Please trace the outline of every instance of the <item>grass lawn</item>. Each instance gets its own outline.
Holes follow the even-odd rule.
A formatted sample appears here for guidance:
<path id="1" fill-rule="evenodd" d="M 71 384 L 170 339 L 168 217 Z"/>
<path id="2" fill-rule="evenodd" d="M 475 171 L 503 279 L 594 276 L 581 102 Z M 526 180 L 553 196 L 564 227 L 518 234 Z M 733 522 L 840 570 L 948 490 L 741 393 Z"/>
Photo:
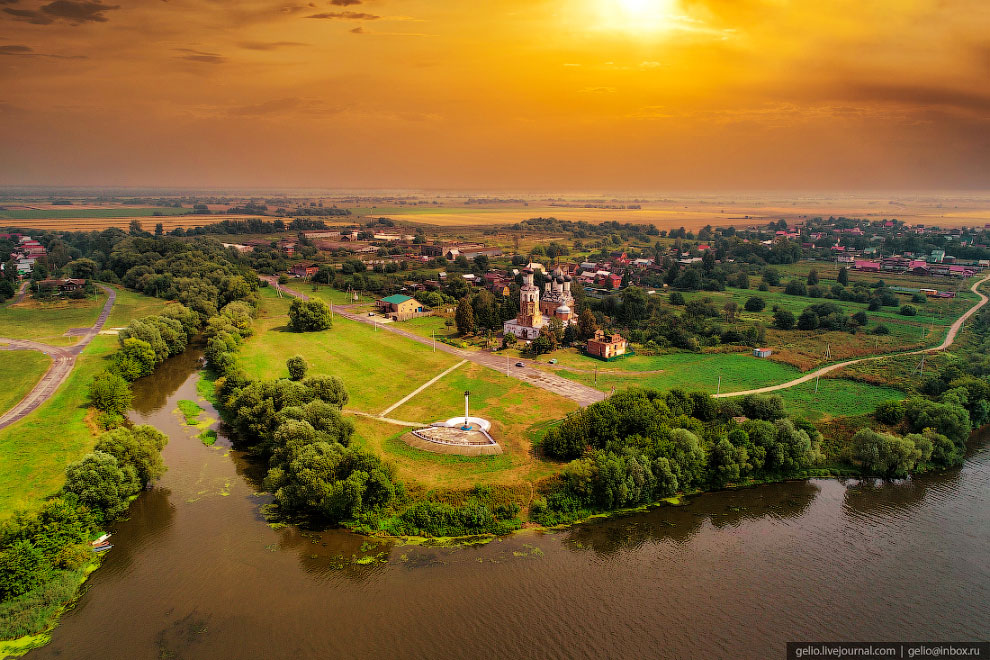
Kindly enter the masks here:
<path id="1" fill-rule="evenodd" d="M 698 390 L 715 394 L 721 374 L 721 392 L 749 389 L 784 382 L 800 376 L 800 371 L 792 366 L 752 357 L 749 353 L 726 353 L 714 354 L 678 353 L 650 357 L 634 356 L 611 363 L 606 363 L 574 353 L 559 351 L 553 357 L 563 358 L 568 366 L 575 367 L 574 371 L 564 368 L 553 371 L 562 376 L 595 387 L 594 366 L 599 365 L 597 388 L 608 393 L 614 384 L 617 390 L 632 386 L 646 387 L 664 390 L 676 387 L 691 391 Z M 662 373 L 641 373 L 660 369 Z"/>
<path id="2" fill-rule="evenodd" d="M 814 421 L 872 413 L 878 404 L 887 401 L 905 399 L 906 393 L 890 387 L 873 385 L 846 379 L 830 378 L 820 380 L 817 395 L 815 391 L 815 381 L 809 381 L 775 393 L 781 396 L 790 415 L 801 417 Z"/>
<path id="3" fill-rule="evenodd" d="M 5 351 L 0 354 L 0 414 L 4 413 L 18 403 L 35 385 L 51 364 L 51 358 L 41 352 L 33 351 Z"/>
<path id="4" fill-rule="evenodd" d="M 16 509 L 34 508 L 46 497 L 57 492 L 64 482 L 64 469 L 70 463 L 78 459 L 95 444 L 95 436 L 85 421 L 88 409 L 87 386 L 94 375 L 105 368 L 105 358 L 118 348 L 116 337 L 98 335 L 77 359 L 76 365 L 67 381 L 50 400 L 26 418 L 0 431 L 0 520 L 8 518 Z"/>
<path id="5" fill-rule="evenodd" d="M 168 305 L 170 301 L 147 296 L 118 287 L 116 287 L 117 294 L 115 303 L 104 327 L 107 329 L 127 326 L 131 320 L 160 313 Z"/>
<path id="6" fill-rule="evenodd" d="M 290 279 L 286 286 L 300 293 L 306 294 L 311 297 L 320 299 L 329 304 L 331 302 L 335 305 L 350 305 L 354 304 L 361 305 L 369 305 L 374 303 L 376 299 L 366 293 L 358 292 L 358 301 L 353 301 L 353 293 L 337 290 L 330 286 L 326 285 L 314 285 L 313 283 Z"/>
<path id="7" fill-rule="evenodd" d="M 27 297 L 19 304 L 6 306 L 0 310 L 0 336 L 18 339 L 28 339 L 58 346 L 71 346 L 79 340 L 75 337 L 63 337 L 64 333 L 71 328 L 79 328 L 91 326 L 95 323 L 106 300 L 107 296 L 102 290 L 92 298 L 80 300 L 59 300 L 44 302 Z"/>
<path id="8" fill-rule="evenodd" d="M 301 355 L 309 362 L 309 374 L 334 374 L 342 379 L 350 395 L 349 407 L 363 412 L 378 413 L 457 362 L 455 358 L 443 352 L 432 352 L 429 348 L 383 330 L 376 330 L 364 324 L 335 317 L 333 328 L 327 331 L 308 333 L 297 333 L 287 330 L 283 309 L 287 310 L 289 301 L 266 293 L 263 297 L 262 313 L 255 326 L 255 335 L 245 342 L 238 356 L 240 365 L 252 376 L 262 378 L 287 377 L 285 360 L 297 354 Z"/>

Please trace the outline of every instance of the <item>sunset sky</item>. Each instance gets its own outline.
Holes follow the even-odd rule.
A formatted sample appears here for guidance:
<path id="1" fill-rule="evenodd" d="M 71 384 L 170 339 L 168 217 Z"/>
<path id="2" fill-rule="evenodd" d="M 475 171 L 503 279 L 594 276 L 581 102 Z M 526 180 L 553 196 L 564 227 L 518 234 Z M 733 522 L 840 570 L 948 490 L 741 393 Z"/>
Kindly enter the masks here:
<path id="1" fill-rule="evenodd" d="M 286 186 L 551 190 L 886 190 L 990 189 L 990 2 L 983 0 L 504 0 L 485 2 L 441 0 L 324 0 L 297 3 L 263 0 L 0 0 L 0 184 L 215 186 Z"/>

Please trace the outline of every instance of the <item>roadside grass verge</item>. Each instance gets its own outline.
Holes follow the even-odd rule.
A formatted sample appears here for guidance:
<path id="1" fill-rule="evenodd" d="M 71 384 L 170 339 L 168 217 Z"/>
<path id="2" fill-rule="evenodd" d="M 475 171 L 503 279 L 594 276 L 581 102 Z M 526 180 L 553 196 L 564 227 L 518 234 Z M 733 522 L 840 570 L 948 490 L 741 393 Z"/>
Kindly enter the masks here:
<path id="1" fill-rule="evenodd" d="M 50 301 L 38 301 L 28 296 L 20 303 L 6 306 L 0 314 L 0 336 L 17 339 L 27 339 L 57 346 L 71 346 L 79 340 L 75 337 L 63 337 L 64 333 L 71 328 L 90 327 L 96 322 L 108 295 L 101 290 L 93 297 L 79 300 L 61 299 Z"/>
<path id="2" fill-rule="evenodd" d="M 51 364 L 51 358 L 43 353 L 36 351 L 0 351 L 0 414 L 3 414 L 23 399 L 39 381 Z"/>

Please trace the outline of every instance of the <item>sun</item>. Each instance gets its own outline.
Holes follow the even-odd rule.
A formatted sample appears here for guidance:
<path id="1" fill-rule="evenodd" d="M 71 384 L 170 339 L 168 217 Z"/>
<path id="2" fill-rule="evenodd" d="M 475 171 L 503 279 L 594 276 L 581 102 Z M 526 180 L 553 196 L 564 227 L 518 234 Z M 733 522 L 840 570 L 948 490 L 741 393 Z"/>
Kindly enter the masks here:
<path id="1" fill-rule="evenodd" d="M 596 0 L 598 4 L 598 13 L 602 21 L 601 26 L 608 29 L 643 35 L 656 34 L 670 30 L 679 16 L 677 0 Z"/>

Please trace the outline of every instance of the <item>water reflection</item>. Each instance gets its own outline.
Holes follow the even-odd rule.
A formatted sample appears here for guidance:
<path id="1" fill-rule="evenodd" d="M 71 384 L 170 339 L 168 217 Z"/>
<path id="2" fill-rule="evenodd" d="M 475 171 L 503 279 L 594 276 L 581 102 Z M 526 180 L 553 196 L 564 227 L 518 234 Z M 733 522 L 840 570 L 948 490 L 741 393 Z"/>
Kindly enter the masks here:
<path id="1" fill-rule="evenodd" d="M 196 369 L 202 356 L 201 347 L 193 346 L 180 355 L 168 359 L 158 366 L 153 375 L 140 379 L 131 385 L 134 396 L 132 407 L 135 411 L 144 416 L 149 415 L 165 406 L 170 396 L 174 394 L 189 378 L 190 374 Z"/>
<path id="2" fill-rule="evenodd" d="M 804 513 L 820 492 L 816 482 L 801 481 L 732 491 L 703 494 L 691 499 L 687 505 L 678 507 L 662 507 L 649 512 L 578 525 L 565 533 L 565 545 L 575 551 L 589 550 L 603 556 L 636 549 L 648 543 L 686 543 L 708 523 L 717 529 L 737 526 L 745 521 L 766 518 L 785 519 L 798 517 Z"/>

